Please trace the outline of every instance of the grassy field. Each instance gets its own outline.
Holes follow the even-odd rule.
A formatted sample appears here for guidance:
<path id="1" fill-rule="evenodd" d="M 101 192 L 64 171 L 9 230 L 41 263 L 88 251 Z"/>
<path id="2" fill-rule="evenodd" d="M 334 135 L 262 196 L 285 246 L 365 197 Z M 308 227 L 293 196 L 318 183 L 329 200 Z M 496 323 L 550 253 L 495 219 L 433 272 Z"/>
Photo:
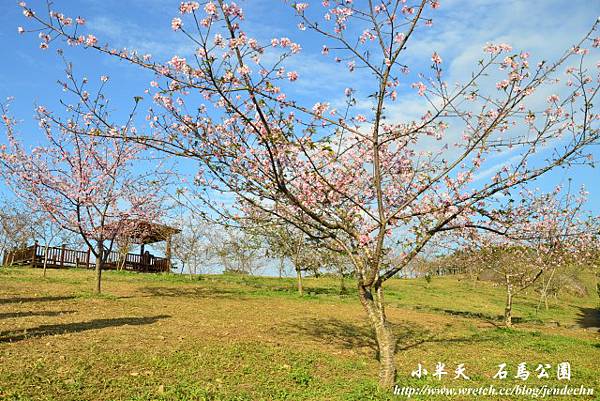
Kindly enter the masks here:
<path id="1" fill-rule="evenodd" d="M 104 276 L 104 295 L 92 296 L 93 272 L 77 270 L 49 271 L 48 278 L 42 279 L 40 270 L 0 268 L 0 399 L 13 400 L 396 400 L 408 398 L 377 391 L 376 346 L 354 291 L 339 296 L 338 281 L 328 278 L 306 279 L 307 296 L 297 296 L 293 279 L 216 275 L 204 276 L 192 281 L 186 276 L 107 272 Z M 397 361 L 399 385 L 453 387 L 494 385 L 563 386 L 565 382 L 556 380 L 555 365 L 566 360 L 571 363 L 572 377 L 568 385 L 599 388 L 600 348 L 597 315 L 598 298 L 590 282 L 590 294 L 587 298 L 565 297 L 552 304 L 549 311 L 536 312 L 537 300 L 533 294 L 520 296 L 515 302 L 516 328 L 509 330 L 500 327 L 504 298 L 502 288 L 453 278 L 434 278 L 430 284 L 423 280 L 392 280 L 387 286 L 388 316 L 395 326 L 399 340 Z M 527 362 L 530 372 L 540 363 L 551 363 L 550 379 L 530 378 L 525 382 L 513 377 L 520 362 Z M 525 400 L 531 397 L 435 397 L 412 397 L 412 399 L 493 400 Z M 445 363 L 450 374 L 440 381 L 430 376 L 438 360 Z M 507 363 L 510 377 L 503 381 L 492 378 L 500 363 Z M 464 363 L 471 380 L 453 379 L 455 366 Z M 420 380 L 409 376 L 420 362 L 431 372 Z M 600 400 L 597 395 L 581 397 L 557 397 L 562 400 Z"/>

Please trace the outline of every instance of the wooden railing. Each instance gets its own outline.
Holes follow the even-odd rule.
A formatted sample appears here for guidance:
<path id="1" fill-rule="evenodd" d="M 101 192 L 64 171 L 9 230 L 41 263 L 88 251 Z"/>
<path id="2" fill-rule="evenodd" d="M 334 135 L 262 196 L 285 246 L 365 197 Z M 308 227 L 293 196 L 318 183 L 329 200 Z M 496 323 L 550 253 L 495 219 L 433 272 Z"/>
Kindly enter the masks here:
<path id="1" fill-rule="evenodd" d="M 68 249 L 64 246 L 60 247 L 44 247 L 37 244 L 28 247 L 9 250 L 3 256 L 2 265 L 7 266 L 20 266 L 43 267 L 45 261 L 48 268 L 59 268 L 74 267 L 93 268 L 95 265 L 95 261 L 90 259 L 90 251 L 85 251 Z M 167 259 L 153 256 L 154 255 L 143 255 L 127 253 L 123 261 L 123 254 L 116 252 L 111 252 L 108 256 L 107 260 L 104 265 L 104 269 L 120 269 L 145 272 L 166 272 L 170 271 L 170 263 Z"/>
<path id="2" fill-rule="evenodd" d="M 41 264 L 43 267 L 44 260 L 47 260 L 47 264 L 57 267 L 84 267 L 88 268 L 90 265 L 90 254 L 89 249 L 87 252 L 78 250 L 68 249 L 64 246 L 60 247 L 50 247 L 46 248 L 38 245 L 36 255 L 36 264 Z"/>
<path id="3" fill-rule="evenodd" d="M 25 264 L 29 264 L 34 260 L 36 252 L 35 245 L 23 248 L 13 249 L 6 251 L 3 256 L 3 261 L 2 265 L 5 266 Z"/>
<path id="4" fill-rule="evenodd" d="M 165 272 L 170 271 L 170 264 L 167 259 L 158 257 L 151 255 L 144 255 L 128 253 L 123 259 L 123 253 L 111 252 L 108 257 L 105 265 L 107 269 L 118 269 L 149 272 Z"/>

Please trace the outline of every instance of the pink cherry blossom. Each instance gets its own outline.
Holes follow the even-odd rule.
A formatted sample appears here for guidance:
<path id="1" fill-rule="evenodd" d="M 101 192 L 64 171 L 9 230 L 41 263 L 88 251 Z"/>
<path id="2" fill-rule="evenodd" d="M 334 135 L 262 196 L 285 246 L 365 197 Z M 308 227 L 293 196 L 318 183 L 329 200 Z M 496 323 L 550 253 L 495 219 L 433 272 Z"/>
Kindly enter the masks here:
<path id="1" fill-rule="evenodd" d="M 237 69 L 238 74 L 243 75 L 248 75 L 251 73 L 251 69 L 246 65 L 243 65 Z"/>
<path id="2" fill-rule="evenodd" d="M 85 42 L 86 46 L 95 46 L 97 43 L 97 39 L 94 35 L 90 34 L 88 34 L 85 39 Z"/>
<path id="3" fill-rule="evenodd" d="M 509 85 L 509 80 L 503 80 L 497 83 L 496 84 L 497 89 L 504 89 L 508 87 Z"/>
<path id="4" fill-rule="evenodd" d="M 418 89 L 418 93 L 421 97 L 422 96 L 425 94 L 427 88 L 426 85 L 421 82 L 417 82 L 412 84 L 412 87 Z"/>
<path id="5" fill-rule="evenodd" d="M 187 64 L 186 59 L 178 56 L 173 56 L 169 62 L 170 65 L 177 70 L 182 71 L 185 67 Z"/>
<path id="6" fill-rule="evenodd" d="M 309 6 L 308 3 L 297 3 L 295 4 L 295 8 L 298 12 L 302 12 L 305 11 L 308 7 Z"/>
<path id="7" fill-rule="evenodd" d="M 394 42 L 400 44 L 405 40 L 405 36 L 404 33 L 400 33 L 402 32 L 398 33 L 394 36 Z"/>
<path id="8" fill-rule="evenodd" d="M 559 101 L 559 96 L 555 94 L 551 95 L 547 98 L 547 100 L 548 102 L 555 103 Z"/>
<path id="9" fill-rule="evenodd" d="M 174 18 L 173 18 L 171 22 L 171 26 L 172 30 L 176 31 L 181 29 L 183 25 L 181 18 L 176 17 Z"/>
<path id="10" fill-rule="evenodd" d="M 191 13 L 199 9 L 199 3 L 194 1 L 187 1 L 181 3 L 179 9 L 181 14 L 186 14 Z"/>
<path id="11" fill-rule="evenodd" d="M 289 81 L 295 81 L 297 80 L 299 76 L 297 72 L 295 71 L 291 71 L 287 73 L 287 78 L 288 76 Z"/>
<path id="12" fill-rule="evenodd" d="M 217 8 L 215 4 L 211 1 L 210 1 L 205 5 L 204 10 L 205 12 L 210 15 L 216 15 L 217 13 Z"/>

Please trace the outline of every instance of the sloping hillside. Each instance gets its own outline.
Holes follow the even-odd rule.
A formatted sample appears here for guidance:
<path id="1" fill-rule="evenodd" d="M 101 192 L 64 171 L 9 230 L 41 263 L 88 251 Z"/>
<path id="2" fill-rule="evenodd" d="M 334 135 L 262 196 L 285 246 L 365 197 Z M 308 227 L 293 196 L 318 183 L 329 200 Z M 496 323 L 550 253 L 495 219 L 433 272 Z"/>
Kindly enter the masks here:
<path id="1" fill-rule="evenodd" d="M 338 281 L 330 278 L 306 279 L 306 297 L 296 295 L 294 280 L 230 275 L 203 276 L 193 282 L 186 276 L 108 272 L 105 276 L 105 296 L 91 296 L 93 272 L 77 270 L 50 271 L 47 280 L 42 278 L 39 269 L 0 269 L 0 399 L 25 400 L 362 400 L 406 399 L 377 392 L 376 348 L 359 303 L 352 290 L 340 297 Z M 493 377 L 501 363 L 506 363 L 511 373 L 502 385 L 522 384 L 521 380 L 513 378 L 518 364 L 525 361 L 532 374 L 526 385 L 563 386 L 551 369 L 551 379 L 536 379 L 533 371 L 538 364 L 551 364 L 554 370 L 559 362 L 569 361 L 573 370 L 569 386 L 599 387 L 597 362 L 600 358 L 600 347 L 594 314 L 598 296 L 593 292 L 586 298 L 565 297 L 552 304 L 550 310 L 536 312 L 537 300 L 533 293 L 515 300 L 516 329 L 510 330 L 500 327 L 504 296 L 501 287 L 451 278 L 434 278 L 430 284 L 423 280 L 392 280 L 387 287 L 388 312 L 399 337 L 397 364 L 399 385 L 444 385 L 449 387 L 499 385 Z M 445 362 L 451 374 L 439 381 L 431 376 L 437 362 Z M 471 381 L 453 379 L 454 368 L 462 362 Z M 418 380 L 410 376 L 420 362 L 431 374 Z"/>

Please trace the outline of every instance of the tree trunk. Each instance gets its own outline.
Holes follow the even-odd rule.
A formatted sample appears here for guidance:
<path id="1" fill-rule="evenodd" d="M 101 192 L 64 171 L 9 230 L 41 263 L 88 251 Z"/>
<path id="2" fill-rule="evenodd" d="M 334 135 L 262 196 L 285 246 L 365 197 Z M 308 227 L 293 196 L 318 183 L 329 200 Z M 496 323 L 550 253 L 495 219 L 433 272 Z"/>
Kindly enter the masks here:
<path id="1" fill-rule="evenodd" d="M 396 340 L 391 327 L 387 321 L 383 301 L 383 288 L 379 285 L 375 287 L 375 297 L 374 299 L 372 289 L 359 284 L 358 290 L 361 303 L 367 313 L 371 325 L 374 330 L 378 347 L 378 359 L 380 364 L 379 377 L 379 387 L 386 389 L 390 389 L 394 387 L 396 379 L 396 367 L 395 362 L 396 344 Z"/>
<path id="2" fill-rule="evenodd" d="M 340 294 L 342 295 L 346 293 L 347 291 L 345 284 L 344 278 L 343 269 L 341 269 L 339 270 L 340 280 Z"/>
<path id="3" fill-rule="evenodd" d="M 119 271 L 121 271 L 125 270 L 125 268 L 127 261 L 127 257 L 129 253 L 129 245 L 127 245 L 127 246 L 121 254 L 121 258 L 120 262 Z"/>
<path id="4" fill-rule="evenodd" d="M 541 292 L 541 300 L 543 300 L 545 308 L 545 310 L 549 310 L 548 299 L 548 294 L 552 280 L 554 277 L 556 270 L 556 268 L 554 268 L 551 273 L 550 276 L 547 281 L 544 280 L 542 285 Z"/>
<path id="5" fill-rule="evenodd" d="M 512 327 L 512 306 L 513 298 L 512 287 L 509 283 L 509 285 L 507 285 L 507 294 L 505 310 L 504 316 L 505 324 L 506 327 Z"/>
<path id="6" fill-rule="evenodd" d="M 104 251 L 103 240 L 99 240 L 97 246 L 98 247 L 97 251 L 95 269 L 95 293 L 100 295 L 101 291 L 101 280 L 103 263 Z"/>
<path id="7" fill-rule="evenodd" d="M 285 259 L 282 257 L 280 257 L 279 270 L 279 277 L 281 280 L 283 273 Z"/>
<path id="8" fill-rule="evenodd" d="M 188 271 L 190 280 L 193 280 L 193 276 L 192 267 L 191 265 L 192 264 L 188 265 Z M 185 266 L 185 262 L 183 262 L 183 266 Z M 183 267 L 182 270 L 183 272 Z"/>
<path id="9" fill-rule="evenodd" d="M 44 250 L 43 270 L 43 277 L 46 277 L 47 270 L 48 254 L 48 250 L 49 246 L 50 245 L 46 244 Z"/>
<path id="10" fill-rule="evenodd" d="M 303 286 L 301 270 L 302 269 L 296 269 L 297 272 L 297 276 L 298 292 L 300 296 L 303 296 Z"/>

